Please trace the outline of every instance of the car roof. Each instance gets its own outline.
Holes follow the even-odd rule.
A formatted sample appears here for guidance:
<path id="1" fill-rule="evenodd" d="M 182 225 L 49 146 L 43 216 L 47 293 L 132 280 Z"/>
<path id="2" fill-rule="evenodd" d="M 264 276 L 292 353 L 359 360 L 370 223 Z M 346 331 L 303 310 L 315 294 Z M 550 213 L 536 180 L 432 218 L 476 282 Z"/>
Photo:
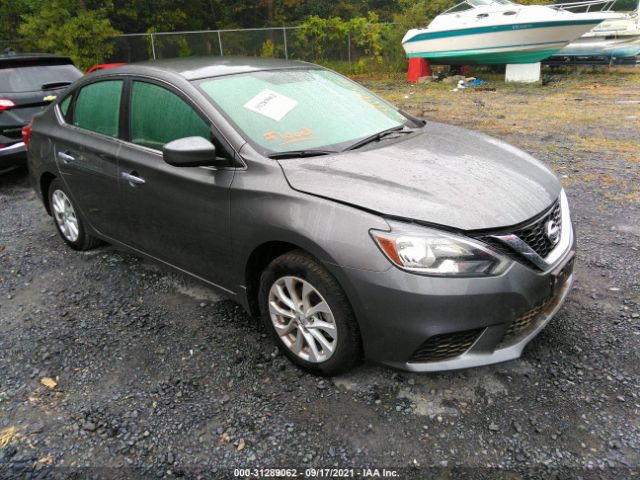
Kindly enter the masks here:
<path id="1" fill-rule="evenodd" d="M 270 58 L 217 56 L 219 57 L 188 57 L 148 61 L 130 64 L 112 69 L 112 73 L 118 72 L 123 73 L 135 73 L 170 72 L 183 77 L 187 80 L 194 80 L 213 77 L 258 71 L 299 68 L 299 69 L 320 68 L 313 64 L 305 62 Z"/>

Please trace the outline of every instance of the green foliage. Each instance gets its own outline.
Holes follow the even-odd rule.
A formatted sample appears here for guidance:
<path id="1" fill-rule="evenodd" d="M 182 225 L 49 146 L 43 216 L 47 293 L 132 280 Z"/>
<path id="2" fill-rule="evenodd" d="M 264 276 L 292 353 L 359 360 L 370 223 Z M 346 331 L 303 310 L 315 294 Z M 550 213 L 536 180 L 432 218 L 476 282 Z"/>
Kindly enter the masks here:
<path id="1" fill-rule="evenodd" d="M 20 21 L 21 15 L 27 11 L 28 7 L 28 3 L 23 0 L 4 0 L 0 2 L 0 40 L 15 40 L 18 36 L 18 28 Z"/>
<path id="2" fill-rule="evenodd" d="M 178 42 L 179 50 L 179 56 L 182 57 L 187 57 L 192 55 L 192 51 L 186 39 L 185 38 L 181 38 Z"/>
<path id="3" fill-rule="evenodd" d="M 261 57 L 270 58 L 272 58 L 276 56 L 276 48 L 274 43 L 269 39 L 267 39 L 262 45 L 261 49 L 260 54 Z"/>
<path id="4" fill-rule="evenodd" d="M 348 22 L 348 27 L 351 34 L 351 43 L 357 47 L 361 47 L 364 51 L 365 55 L 372 57 L 376 62 L 381 63 L 383 46 L 382 40 L 383 30 L 384 26 L 379 22 L 379 18 L 374 12 L 370 12 L 367 18 L 359 17 L 354 18 Z"/>
<path id="5" fill-rule="evenodd" d="M 337 17 L 333 17 L 325 19 L 315 16 L 311 16 L 304 21 L 300 26 L 297 35 L 303 54 L 306 58 L 313 58 L 319 60 L 323 60 L 328 58 L 328 52 L 336 47 L 336 44 L 342 44 L 346 50 L 346 45 L 345 41 L 348 37 L 349 28 L 348 23 Z"/>
<path id="6" fill-rule="evenodd" d="M 21 24 L 18 31 L 28 49 L 61 54 L 71 57 L 80 68 L 85 69 L 102 62 L 112 53 L 113 45 L 108 41 L 120 33 L 113 28 L 110 21 L 107 17 L 108 5 L 102 8 L 88 9 L 80 2 L 69 0 L 50 0 L 46 5 L 42 5 L 32 13 L 23 15 Z"/>
<path id="7" fill-rule="evenodd" d="M 638 7 L 638 0 L 619 0 L 616 4 L 615 9 L 618 11 L 632 11 L 637 9 Z"/>
<path id="8" fill-rule="evenodd" d="M 346 21 L 337 16 L 326 19 L 315 16 L 308 17 L 302 24 L 297 34 L 298 48 L 304 58 L 327 64 L 329 59 L 339 59 L 343 62 L 354 56 L 351 68 L 354 73 L 360 73 L 383 64 L 384 34 L 388 26 L 381 24 L 378 17 L 374 12 L 370 12 L 367 17 L 356 17 Z"/>

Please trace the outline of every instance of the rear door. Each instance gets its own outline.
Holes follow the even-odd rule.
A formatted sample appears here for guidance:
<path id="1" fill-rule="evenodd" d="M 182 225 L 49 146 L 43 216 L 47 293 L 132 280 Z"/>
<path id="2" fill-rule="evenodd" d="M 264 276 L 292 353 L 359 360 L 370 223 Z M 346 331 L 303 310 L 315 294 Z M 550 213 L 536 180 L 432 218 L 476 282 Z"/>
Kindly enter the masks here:
<path id="1" fill-rule="evenodd" d="M 60 108 L 65 120 L 65 126 L 59 130 L 53 146 L 56 163 L 64 181 L 83 216 L 98 233 L 113 239 L 121 239 L 126 228 L 119 192 L 117 154 L 122 142 L 118 139 L 121 128 L 121 105 L 124 83 L 123 79 L 105 79 L 84 86 L 62 101 Z"/>
<path id="2" fill-rule="evenodd" d="M 123 146 L 119 154 L 121 181 L 130 228 L 129 235 L 131 246 L 224 288 L 227 284 L 231 253 L 229 215 L 230 187 L 235 170 L 203 167 L 175 167 L 163 162 L 162 146 L 173 140 L 190 136 L 201 136 L 214 141 L 221 156 L 230 156 L 231 149 L 220 142 L 213 134 L 212 126 L 205 116 L 185 95 L 166 84 L 145 80 L 135 80 L 130 83 L 129 120 L 129 142 Z"/>

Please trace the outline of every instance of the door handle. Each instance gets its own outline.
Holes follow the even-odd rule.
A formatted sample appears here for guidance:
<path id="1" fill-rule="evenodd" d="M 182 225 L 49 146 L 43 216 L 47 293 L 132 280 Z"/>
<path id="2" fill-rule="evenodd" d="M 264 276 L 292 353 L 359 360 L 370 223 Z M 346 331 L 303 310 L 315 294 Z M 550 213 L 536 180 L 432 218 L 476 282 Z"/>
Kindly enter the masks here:
<path id="1" fill-rule="evenodd" d="M 57 155 L 60 160 L 64 163 L 67 164 L 67 163 L 75 161 L 75 157 L 72 156 L 67 153 L 62 152 L 58 152 Z"/>
<path id="2" fill-rule="evenodd" d="M 128 181 L 131 186 L 140 185 L 144 184 L 147 182 L 142 178 L 137 176 L 137 172 L 134 171 L 130 173 L 122 172 L 121 174 L 122 178 L 123 178 Z"/>

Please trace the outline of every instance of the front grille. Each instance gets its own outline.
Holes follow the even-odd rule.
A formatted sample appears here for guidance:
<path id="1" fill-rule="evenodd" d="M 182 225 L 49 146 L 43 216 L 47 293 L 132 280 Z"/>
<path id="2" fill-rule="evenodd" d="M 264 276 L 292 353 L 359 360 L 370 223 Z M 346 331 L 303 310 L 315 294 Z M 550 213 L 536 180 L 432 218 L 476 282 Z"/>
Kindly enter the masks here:
<path id="1" fill-rule="evenodd" d="M 515 343 L 535 329 L 538 325 L 543 316 L 544 313 L 554 300 L 553 298 L 547 300 L 516 318 L 508 327 L 500 343 L 497 348 L 503 348 Z"/>
<path id="2" fill-rule="evenodd" d="M 499 252 L 535 270 L 540 270 L 540 268 L 520 253 L 501 241 L 493 237 L 493 235 L 499 235 L 512 234 L 517 236 L 522 240 L 542 258 L 546 258 L 556 245 L 551 242 L 547 236 L 546 227 L 549 220 L 553 220 L 562 232 L 562 216 L 560 200 L 558 199 L 554 204 L 541 215 L 525 226 L 511 230 L 488 233 L 484 233 L 479 239 L 490 245 Z"/>
<path id="3" fill-rule="evenodd" d="M 531 224 L 523 228 L 511 232 L 516 235 L 526 243 L 537 253 L 544 259 L 552 250 L 555 246 L 549 239 L 546 232 L 546 225 L 552 219 L 561 230 L 562 228 L 561 209 L 559 200 L 557 200 L 553 206 L 546 213 Z"/>
<path id="4" fill-rule="evenodd" d="M 442 361 L 456 357 L 463 354 L 472 346 L 485 329 L 482 328 L 473 330 L 437 335 L 431 337 L 418 348 L 411 357 L 409 363 L 422 363 Z"/>
<path id="5" fill-rule="evenodd" d="M 512 259 L 525 265 L 534 270 L 540 270 L 540 268 L 526 257 L 522 255 L 501 241 L 491 237 L 484 237 L 480 239 L 490 245 L 493 249 L 507 257 Z"/>

